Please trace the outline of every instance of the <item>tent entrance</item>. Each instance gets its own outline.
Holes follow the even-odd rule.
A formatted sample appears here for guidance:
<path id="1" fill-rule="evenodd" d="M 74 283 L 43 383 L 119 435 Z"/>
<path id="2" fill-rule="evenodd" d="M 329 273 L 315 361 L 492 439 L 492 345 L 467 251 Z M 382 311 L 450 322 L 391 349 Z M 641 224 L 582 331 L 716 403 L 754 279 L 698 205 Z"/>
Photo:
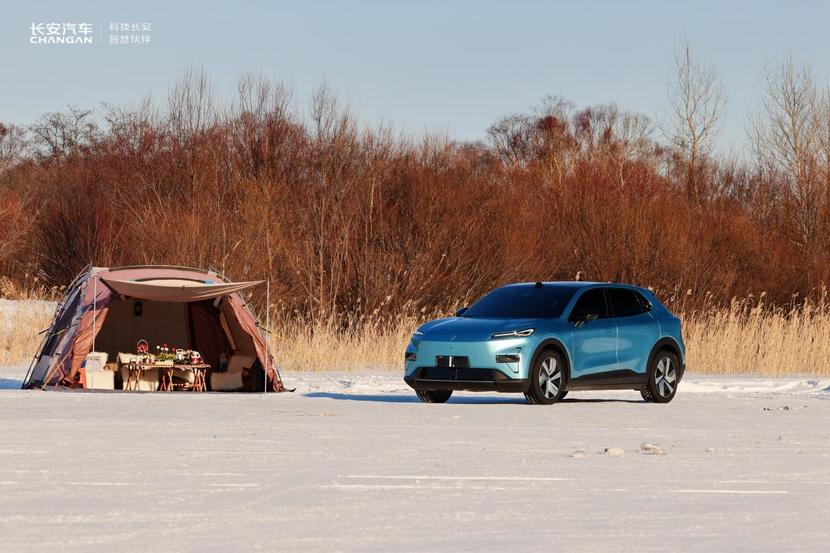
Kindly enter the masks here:
<path id="1" fill-rule="evenodd" d="M 151 353 L 156 353 L 156 346 L 167 344 L 168 348 L 193 349 L 199 351 L 204 361 L 214 369 L 220 366 L 221 358 L 229 359 L 234 353 L 232 337 L 229 338 L 221 308 L 216 306 L 213 301 L 187 302 L 171 302 L 115 297 L 110 302 L 95 341 L 95 351 L 107 353 L 109 363 L 117 364 L 119 353 L 135 353 L 138 340 L 147 340 Z M 152 381 L 147 384 L 152 389 Z"/>
<path id="2" fill-rule="evenodd" d="M 151 353 L 155 353 L 156 345 L 168 344 L 172 348 L 193 349 L 193 343 L 187 304 L 183 303 L 113 298 L 108 305 L 108 310 L 95 341 L 95 349 L 100 352 L 106 352 L 111 362 L 115 362 L 119 352 L 128 353 L 136 353 L 136 344 L 141 339 L 147 340 L 151 347 Z"/>

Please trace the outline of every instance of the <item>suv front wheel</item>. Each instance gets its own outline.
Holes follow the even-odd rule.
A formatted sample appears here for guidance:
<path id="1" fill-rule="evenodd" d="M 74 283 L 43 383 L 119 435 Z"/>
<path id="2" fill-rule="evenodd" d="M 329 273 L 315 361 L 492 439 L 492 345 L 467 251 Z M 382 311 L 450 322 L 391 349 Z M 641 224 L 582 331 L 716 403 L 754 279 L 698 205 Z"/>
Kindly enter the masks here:
<path id="1" fill-rule="evenodd" d="M 416 393 L 417 397 L 424 403 L 445 403 L 452 396 L 452 390 L 441 390 L 435 391 L 417 390 Z"/>
<path id="2" fill-rule="evenodd" d="M 559 353 L 552 350 L 545 350 L 539 357 L 531 370 L 529 391 L 523 393 L 530 404 L 553 404 L 562 399 L 566 393 L 564 389 L 565 379 L 565 366 Z"/>

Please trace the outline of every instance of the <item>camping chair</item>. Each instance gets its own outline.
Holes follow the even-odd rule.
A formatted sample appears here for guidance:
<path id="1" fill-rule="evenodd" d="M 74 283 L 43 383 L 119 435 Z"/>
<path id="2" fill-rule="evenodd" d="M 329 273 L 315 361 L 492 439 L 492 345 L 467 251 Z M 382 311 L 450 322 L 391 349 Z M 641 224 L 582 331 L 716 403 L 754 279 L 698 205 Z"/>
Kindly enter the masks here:
<path id="1" fill-rule="evenodd" d="M 242 390 L 244 386 L 243 379 L 243 370 L 251 367 L 257 359 L 254 357 L 245 355 L 235 354 L 229 358 L 226 372 L 212 372 L 210 376 L 211 390 L 216 391 L 237 391 Z"/>

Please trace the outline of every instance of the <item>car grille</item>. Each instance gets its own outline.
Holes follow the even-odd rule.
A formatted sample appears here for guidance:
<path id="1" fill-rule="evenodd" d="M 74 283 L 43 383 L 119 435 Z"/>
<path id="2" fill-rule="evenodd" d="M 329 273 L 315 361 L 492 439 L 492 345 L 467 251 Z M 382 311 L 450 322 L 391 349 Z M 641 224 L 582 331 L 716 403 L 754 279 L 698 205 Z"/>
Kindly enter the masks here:
<path id="1" fill-rule="evenodd" d="M 465 356 L 436 356 L 436 367 L 443 368 L 469 368 L 469 358 Z"/>
<path id="2" fill-rule="evenodd" d="M 498 370 L 490 369 L 466 368 L 430 367 L 423 367 L 418 370 L 417 379 L 445 381 L 493 381 L 508 380 L 508 377 Z"/>

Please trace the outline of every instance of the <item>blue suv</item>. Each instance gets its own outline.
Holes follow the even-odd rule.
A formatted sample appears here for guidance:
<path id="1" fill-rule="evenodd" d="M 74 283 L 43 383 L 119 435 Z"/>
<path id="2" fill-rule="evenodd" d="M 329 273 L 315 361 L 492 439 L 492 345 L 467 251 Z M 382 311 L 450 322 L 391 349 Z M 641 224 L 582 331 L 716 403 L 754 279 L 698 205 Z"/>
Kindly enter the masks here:
<path id="1" fill-rule="evenodd" d="M 569 391 L 624 389 L 639 390 L 646 402 L 667 403 L 673 399 L 685 368 L 685 352 L 680 321 L 648 290 L 630 285 L 580 282 L 538 282 L 507 285 L 493 290 L 468 308 L 459 309 L 454 317 L 427 322 L 415 331 L 405 353 L 405 380 L 425 403 L 447 402 L 454 390 L 487 391 L 523 393 L 531 404 L 551 404 L 563 399 Z"/>

